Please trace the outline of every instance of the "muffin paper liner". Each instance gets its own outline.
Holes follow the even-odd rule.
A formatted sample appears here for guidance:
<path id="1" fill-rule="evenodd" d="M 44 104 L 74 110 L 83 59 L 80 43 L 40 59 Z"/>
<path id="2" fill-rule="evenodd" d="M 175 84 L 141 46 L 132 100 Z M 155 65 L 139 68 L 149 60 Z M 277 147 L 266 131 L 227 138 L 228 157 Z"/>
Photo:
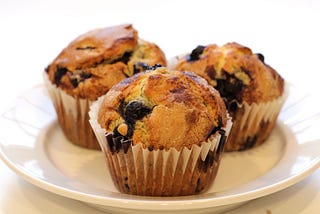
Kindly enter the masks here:
<path id="1" fill-rule="evenodd" d="M 226 127 L 212 135 L 207 142 L 202 142 L 201 145 L 194 145 L 190 148 L 184 147 L 179 151 L 174 148 L 166 150 L 151 150 L 144 148 L 142 144 L 130 145 L 125 152 L 123 148 L 116 151 L 112 149 L 109 145 L 114 143 L 112 139 L 113 132 L 108 133 L 100 125 L 97 120 L 100 103 L 104 100 L 102 96 L 95 102 L 94 102 L 89 113 L 90 117 L 90 123 L 96 135 L 102 149 L 105 154 L 107 164 L 115 185 L 120 192 L 137 195 L 160 196 L 168 196 L 189 195 L 204 191 L 208 189 L 216 176 L 223 151 L 225 142 L 232 124 L 230 117 Z"/>
<path id="2" fill-rule="evenodd" d="M 64 134 L 69 141 L 74 144 L 86 148 L 99 150 L 100 148 L 99 144 L 89 122 L 89 117 L 88 112 L 89 112 L 92 101 L 85 99 L 74 98 L 55 85 L 51 83 L 47 74 L 44 72 L 43 76 L 45 84 L 54 105 L 57 114 L 57 118 L 61 128 Z"/>
<path id="3" fill-rule="evenodd" d="M 274 127 L 276 123 L 278 116 L 285 101 L 287 97 L 288 91 L 287 85 L 285 88 L 283 95 L 278 98 L 268 102 L 258 104 L 254 103 L 250 105 L 245 102 L 238 106 L 234 117 L 233 124 L 228 140 L 225 147 L 225 151 L 239 151 L 248 149 L 259 145 L 263 143 L 270 134 Z"/>

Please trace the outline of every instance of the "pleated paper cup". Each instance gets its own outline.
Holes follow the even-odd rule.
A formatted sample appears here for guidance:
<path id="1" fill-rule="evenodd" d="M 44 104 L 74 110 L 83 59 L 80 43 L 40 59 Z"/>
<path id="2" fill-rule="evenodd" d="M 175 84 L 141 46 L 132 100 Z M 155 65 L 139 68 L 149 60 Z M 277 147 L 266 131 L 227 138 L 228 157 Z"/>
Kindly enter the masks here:
<path id="1" fill-rule="evenodd" d="M 105 155 L 106 162 L 111 176 L 116 187 L 120 192 L 129 194 L 151 196 L 170 196 L 193 195 L 205 191 L 212 185 L 217 173 L 227 137 L 232 123 L 230 118 L 228 121 L 227 126 L 223 129 L 210 136 L 207 142 L 203 142 L 199 145 L 194 145 L 190 148 L 184 147 L 179 150 L 173 148 L 166 150 L 156 150 L 144 148 L 143 144 L 132 145 L 132 140 L 120 140 L 113 137 L 113 132 L 108 132 L 99 125 L 97 117 L 100 105 L 103 100 L 103 96 L 98 101 L 94 102 L 89 113 L 90 117 L 90 122 Z"/>
<path id="2" fill-rule="evenodd" d="M 43 76 L 45 84 L 55 108 L 57 114 L 57 118 L 60 126 L 64 134 L 69 141 L 75 145 L 90 149 L 101 150 L 98 142 L 89 122 L 89 117 L 88 113 L 90 109 L 91 101 L 87 99 L 83 99 L 75 98 L 65 92 L 52 83 L 49 79 L 48 75 L 44 72 Z"/>
<path id="3" fill-rule="evenodd" d="M 225 147 L 225 151 L 239 151 L 246 150 L 251 148 L 262 144 L 269 136 L 271 132 L 275 126 L 278 116 L 285 101 L 287 96 L 287 92 L 288 88 L 286 86 L 283 95 L 278 98 L 268 102 L 260 103 L 254 103 L 250 105 L 245 102 L 238 106 L 233 117 L 233 124 Z"/>

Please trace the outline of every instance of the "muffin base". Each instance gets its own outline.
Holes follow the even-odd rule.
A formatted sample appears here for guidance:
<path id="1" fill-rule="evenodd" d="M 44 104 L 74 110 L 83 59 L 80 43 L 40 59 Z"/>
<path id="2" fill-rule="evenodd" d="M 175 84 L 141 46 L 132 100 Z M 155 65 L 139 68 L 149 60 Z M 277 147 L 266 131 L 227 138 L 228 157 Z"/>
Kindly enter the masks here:
<path id="1" fill-rule="evenodd" d="M 92 105 L 89 113 L 90 117 L 90 122 L 96 135 L 102 149 L 105 155 L 106 160 L 111 176 L 116 187 L 120 192 L 129 194 L 151 196 L 172 196 L 193 195 L 207 190 L 211 185 L 216 177 L 226 140 L 232 123 L 230 117 L 229 119 L 226 128 L 210 136 L 208 142 L 202 142 L 201 145 L 194 145 L 190 148 L 184 147 L 179 151 L 174 148 L 166 150 L 152 150 L 144 148 L 142 144 L 131 145 L 126 149 L 122 148 L 116 151 L 110 148 L 109 144 L 115 144 L 112 140 L 112 132 L 108 133 L 97 123 L 97 118 L 100 99 Z"/>
<path id="2" fill-rule="evenodd" d="M 101 149 L 99 144 L 89 122 L 89 117 L 88 113 L 90 109 L 91 101 L 86 99 L 78 99 L 71 96 L 66 93 L 51 83 L 46 73 L 43 73 L 44 81 L 52 101 L 57 114 L 57 118 L 60 126 L 64 134 L 69 141 L 75 145 L 85 148 L 97 150 Z"/>
<path id="3" fill-rule="evenodd" d="M 225 152 L 238 151 L 243 151 L 260 145 L 268 138 L 274 127 L 276 123 L 278 116 L 285 101 L 287 96 L 287 90 L 286 88 L 284 94 L 280 97 L 274 100 L 267 102 L 258 104 L 254 103 L 250 105 L 245 102 L 241 105 L 238 105 L 233 117 L 233 125 L 230 132 L 225 148 Z"/>

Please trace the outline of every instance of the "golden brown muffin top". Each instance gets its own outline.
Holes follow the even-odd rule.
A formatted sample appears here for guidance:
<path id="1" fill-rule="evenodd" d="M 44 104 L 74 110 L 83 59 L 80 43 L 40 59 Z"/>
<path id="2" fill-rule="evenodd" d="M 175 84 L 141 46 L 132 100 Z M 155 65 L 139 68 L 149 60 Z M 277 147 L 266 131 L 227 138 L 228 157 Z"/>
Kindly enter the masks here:
<path id="1" fill-rule="evenodd" d="M 190 72 L 174 71 L 170 71 L 164 67 L 154 67 L 146 72 L 140 73 L 133 76 L 122 81 L 113 87 L 106 95 L 101 105 L 98 115 L 98 123 L 109 132 L 113 132 L 113 138 L 116 142 L 119 137 L 123 141 L 129 140 L 134 145 L 142 143 L 144 148 L 153 149 L 164 149 L 175 148 L 179 150 L 183 147 L 190 147 L 195 144 L 199 145 L 218 132 L 222 128 L 226 126 L 227 116 L 225 105 L 219 93 L 202 78 Z"/>
<path id="2" fill-rule="evenodd" d="M 115 84 L 127 77 L 132 75 L 137 72 L 143 71 L 147 66 L 157 64 L 166 65 L 166 61 L 165 56 L 161 49 L 155 44 L 139 39 L 137 30 L 134 29 L 131 24 L 126 24 L 98 29 L 90 31 L 78 37 L 67 46 L 46 69 L 49 76 L 50 81 L 70 95 L 79 98 L 87 98 L 91 100 L 95 100 L 100 96 L 104 94 Z"/>
<path id="3" fill-rule="evenodd" d="M 264 62 L 264 58 L 262 54 L 254 54 L 249 48 L 236 43 L 228 43 L 220 47 L 214 44 L 206 46 L 199 46 L 190 53 L 179 59 L 174 69 L 186 71 L 192 71 L 203 77 L 221 93 L 221 96 L 230 101 L 235 100 L 239 103 L 246 102 L 249 104 L 255 103 L 266 102 L 277 98 L 283 94 L 284 86 L 284 81 L 280 75 L 271 67 Z"/>

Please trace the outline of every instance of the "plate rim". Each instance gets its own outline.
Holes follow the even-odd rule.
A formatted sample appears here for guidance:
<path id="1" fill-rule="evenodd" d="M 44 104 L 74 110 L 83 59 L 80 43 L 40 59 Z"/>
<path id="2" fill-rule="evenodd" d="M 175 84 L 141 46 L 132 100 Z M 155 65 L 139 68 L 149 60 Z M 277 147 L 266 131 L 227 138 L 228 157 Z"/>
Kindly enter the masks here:
<path id="1" fill-rule="evenodd" d="M 125 201 L 119 197 L 118 199 L 111 196 L 99 196 L 77 191 L 53 184 L 40 178 L 33 176 L 32 173 L 28 172 L 24 169 L 12 161 L 9 156 L 5 154 L 5 147 L 0 141 L 0 156 L 4 163 L 17 174 L 30 183 L 40 188 L 59 195 L 81 201 L 87 203 L 95 204 L 115 208 L 123 208 L 124 203 L 126 204 L 126 208 L 145 210 L 150 210 L 150 206 L 157 206 L 156 209 L 161 211 L 172 210 L 187 210 L 199 208 L 207 208 L 228 205 L 248 201 L 271 194 L 284 189 L 297 183 L 302 180 L 320 167 L 320 157 L 314 158 L 302 173 L 296 174 L 273 185 L 262 188 L 252 191 L 249 193 L 242 193 L 232 197 L 232 202 L 230 202 L 230 196 L 221 196 L 217 198 L 200 197 L 195 199 L 190 199 L 195 196 L 163 197 L 151 197 L 152 201 L 149 196 L 136 196 L 126 195 Z M 43 84 L 39 84 L 24 92 L 22 95 L 28 94 L 31 91 L 39 87 L 43 90 L 44 89 Z M 4 119 L 2 113 L 0 123 Z M 16 98 L 14 104 L 20 98 Z M 115 193 L 120 195 L 123 193 Z M 317 138 L 316 142 L 320 140 Z M 147 198 L 150 200 L 145 200 Z"/>

